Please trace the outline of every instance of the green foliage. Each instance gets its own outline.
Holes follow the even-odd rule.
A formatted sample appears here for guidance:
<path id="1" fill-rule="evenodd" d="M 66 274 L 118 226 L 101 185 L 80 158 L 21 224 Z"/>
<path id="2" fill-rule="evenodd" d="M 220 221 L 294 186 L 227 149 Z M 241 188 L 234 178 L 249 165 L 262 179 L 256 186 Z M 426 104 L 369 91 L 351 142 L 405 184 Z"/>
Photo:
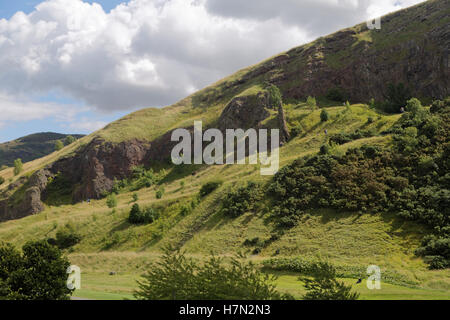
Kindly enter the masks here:
<path id="1" fill-rule="evenodd" d="M 274 85 L 270 85 L 267 89 L 269 93 L 270 99 L 270 105 L 275 108 L 278 108 L 281 104 L 282 106 L 282 96 L 280 91 L 278 87 Z"/>
<path id="2" fill-rule="evenodd" d="M 139 199 L 139 197 L 137 193 L 133 193 L 132 197 L 132 201 L 135 202 L 137 202 Z"/>
<path id="3" fill-rule="evenodd" d="M 330 143 L 340 145 L 348 143 L 352 141 L 364 138 L 368 138 L 374 136 L 375 134 L 376 133 L 371 130 L 359 130 L 359 129 L 354 132 L 350 133 L 339 133 L 331 135 L 330 134 L 329 141 Z"/>
<path id="4" fill-rule="evenodd" d="M 425 236 L 422 241 L 421 246 L 416 250 L 416 254 L 425 258 L 425 259 L 429 264 L 430 269 L 439 269 L 450 268 L 450 225 L 441 229 L 435 234 Z"/>
<path id="5" fill-rule="evenodd" d="M 269 192 L 275 199 L 272 213 L 280 227 L 294 226 L 297 219 L 307 210 L 315 208 L 331 208 L 339 211 L 374 212 L 393 212 L 406 219 L 415 220 L 433 227 L 445 228 L 450 224 L 450 191 L 448 187 L 450 179 L 450 146 L 448 139 L 450 128 L 450 107 L 442 107 L 437 113 L 418 117 L 412 113 L 405 113 L 393 129 L 393 147 L 364 146 L 354 149 L 349 149 L 344 156 L 331 156 L 322 147 L 320 155 L 310 156 L 297 160 L 280 170 L 275 176 L 269 188 Z M 436 246 L 437 250 L 426 255 L 439 255 L 446 259 L 446 250 L 443 245 Z M 435 265 L 444 265 L 440 262 L 435 259 Z M 443 240 L 438 242 L 429 242 L 435 244 L 442 244 Z M 332 137 L 337 142 L 346 142 Z M 445 235 L 439 238 L 449 238 Z"/>
<path id="6" fill-rule="evenodd" d="M 157 199 L 161 199 L 163 196 L 165 192 L 165 191 L 164 187 L 160 187 L 155 193 L 155 195 Z"/>
<path id="7" fill-rule="evenodd" d="M 73 291 L 67 288 L 67 275 L 66 271 L 70 264 L 67 258 L 63 257 L 61 251 L 56 247 L 51 245 L 46 241 L 27 242 L 22 249 L 23 253 L 22 255 L 13 247 L 9 244 L 0 244 L 0 299 L 15 300 L 68 300 Z"/>
<path id="8" fill-rule="evenodd" d="M 5 179 L 4 178 L 0 176 L 0 185 L 2 185 L 5 181 Z"/>
<path id="9" fill-rule="evenodd" d="M 118 201 L 115 193 L 111 193 L 111 194 L 107 196 L 106 203 L 108 207 L 109 208 L 116 208 L 118 204 Z"/>
<path id="10" fill-rule="evenodd" d="M 235 218 L 250 210 L 254 209 L 257 204 L 262 198 L 263 194 L 262 190 L 261 185 L 257 184 L 253 182 L 249 182 L 246 186 L 235 189 L 228 192 L 223 200 L 222 205 L 222 211 L 225 215 L 230 217 Z"/>
<path id="11" fill-rule="evenodd" d="M 336 87 L 335 88 L 331 88 L 328 92 L 327 91 L 326 98 L 332 101 L 339 102 L 345 102 L 347 99 L 347 95 L 342 88 Z"/>
<path id="12" fill-rule="evenodd" d="M 331 146 L 327 143 L 323 144 L 320 148 L 320 154 L 325 155 L 330 154 L 331 150 Z"/>
<path id="13" fill-rule="evenodd" d="M 405 87 L 403 83 L 395 84 L 389 82 L 385 95 L 385 102 L 383 106 L 383 110 L 387 112 L 394 113 L 399 113 L 401 108 L 406 106 L 407 102 L 411 97 L 409 89 Z"/>
<path id="14" fill-rule="evenodd" d="M 329 262 L 320 262 L 315 265 L 314 275 L 313 278 L 303 277 L 299 279 L 304 282 L 307 292 L 303 297 L 304 300 L 358 300 L 359 294 L 351 291 L 352 287 L 346 285 L 342 282 L 337 280 L 336 270 Z"/>
<path id="15" fill-rule="evenodd" d="M 71 135 L 69 135 L 65 138 L 64 143 L 65 145 L 69 145 L 75 142 L 76 140 L 76 138 Z"/>
<path id="16" fill-rule="evenodd" d="M 57 173 L 53 178 L 49 178 L 47 186 L 44 200 L 47 204 L 56 206 L 64 204 L 71 203 L 72 199 L 73 187 L 73 183 L 65 176 L 61 173 Z"/>
<path id="17" fill-rule="evenodd" d="M 132 206 L 129 216 L 128 221 L 132 224 L 148 224 L 152 223 L 158 219 L 159 219 L 159 213 L 154 209 L 150 207 L 149 207 L 145 209 L 141 210 L 140 206 L 136 203 Z"/>
<path id="18" fill-rule="evenodd" d="M 321 122 L 325 122 L 329 120 L 329 116 L 328 112 L 324 109 L 323 109 L 320 115 Z"/>
<path id="19" fill-rule="evenodd" d="M 217 180 L 216 181 L 212 181 L 208 182 L 203 185 L 202 186 L 200 190 L 200 196 L 203 197 L 204 197 L 210 194 L 218 188 L 223 184 L 223 181 Z"/>
<path id="20" fill-rule="evenodd" d="M 256 268 L 252 262 L 244 262 L 241 256 L 232 258 L 230 263 L 226 264 L 222 259 L 212 256 L 205 263 L 200 264 L 186 257 L 184 253 L 176 251 L 171 248 L 166 248 L 160 261 L 150 267 L 148 272 L 144 275 L 142 281 L 138 281 L 139 288 L 135 293 L 136 298 L 142 300 L 277 300 L 291 298 L 290 296 L 282 295 L 276 291 L 275 277 L 264 274 Z"/>
<path id="21" fill-rule="evenodd" d="M 298 136 L 304 132 L 303 128 L 299 123 L 298 125 L 291 129 L 290 134 L 291 138 L 294 138 Z"/>
<path id="22" fill-rule="evenodd" d="M 57 231 L 55 239 L 51 238 L 47 240 L 50 244 L 55 245 L 59 248 L 62 249 L 66 249 L 71 247 L 79 243 L 82 239 L 82 237 L 75 231 L 73 226 L 70 224 L 65 224 L 67 225 L 63 228 Z"/>
<path id="23" fill-rule="evenodd" d="M 14 162 L 14 175 L 16 176 L 20 174 L 22 172 L 23 168 L 23 164 L 21 159 L 16 159 Z"/>
<path id="24" fill-rule="evenodd" d="M 422 111 L 423 111 L 423 108 L 421 103 L 417 98 L 413 98 L 409 100 L 408 100 L 406 105 L 405 110 L 412 113 L 414 115 L 416 115 Z"/>
<path id="25" fill-rule="evenodd" d="M 58 151 L 62 149 L 63 147 L 64 149 L 64 145 L 62 141 L 61 140 L 57 140 L 55 143 L 55 150 Z"/>
<path id="26" fill-rule="evenodd" d="M 315 98 L 310 96 L 308 96 L 306 103 L 309 108 L 313 110 L 317 108 L 317 103 Z"/>

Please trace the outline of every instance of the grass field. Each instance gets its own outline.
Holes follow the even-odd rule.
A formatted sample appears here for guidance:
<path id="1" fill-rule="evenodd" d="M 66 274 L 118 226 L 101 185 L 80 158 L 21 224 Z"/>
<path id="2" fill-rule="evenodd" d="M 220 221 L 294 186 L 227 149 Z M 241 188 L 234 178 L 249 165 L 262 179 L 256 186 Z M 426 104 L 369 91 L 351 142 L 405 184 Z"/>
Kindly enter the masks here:
<path id="1" fill-rule="evenodd" d="M 136 282 L 139 278 L 139 275 L 122 274 L 111 276 L 106 274 L 96 273 L 87 273 L 82 275 L 82 289 L 75 291 L 73 296 L 78 298 L 98 300 L 113 300 L 134 299 L 133 293 L 136 288 Z M 353 285 L 353 290 L 359 293 L 361 300 L 450 300 L 450 293 L 446 290 L 431 289 L 419 288 L 411 288 L 382 282 L 379 290 L 375 289 L 371 290 L 367 288 L 366 280 L 359 284 L 356 284 L 356 279 L 340 278 L 348 285 Z M 305 290 L 299 278 L 299 274 L 282 272 L 274 273 L 278 278 L 276 282 L 277 288 L 280 292 L 288 293 L 299 299 L 305 294 Z"/>

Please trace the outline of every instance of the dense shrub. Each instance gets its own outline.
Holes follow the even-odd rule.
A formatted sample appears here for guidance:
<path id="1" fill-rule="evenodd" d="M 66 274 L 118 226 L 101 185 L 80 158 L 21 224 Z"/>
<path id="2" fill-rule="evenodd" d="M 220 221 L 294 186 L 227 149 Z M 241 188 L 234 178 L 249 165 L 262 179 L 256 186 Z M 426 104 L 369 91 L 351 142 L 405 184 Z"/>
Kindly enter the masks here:
<path id="1" fill-rule="evenodd" d="M 64 148 L 64 144 L 61 140 L 57 140 L 55 143 L 55 151 L 58 151 Z"/>
<path id="2" fill-rule="evenodd" d="M 5 181 L 5 179 L 4 178 L 0 176 L 0 185 L 2 185 Z"/>
<path id="3" fill-rule="evenodd" d="M 314 265 L 313 278 L 303 277 L 299 279 L 304 282 L 307 293 L 303 296 L 303 300 L 358 300 L 359 294 L 351 291 L 352 287 L 351 285 L 345 285 L 345 283 L 336 279 L 337 278 L 336 269 L 330 264 L 326 262 L 319 262 Z"/>
<path id="4" fill-rule="evenodd" d="M 208 182 L 203 185 L 202 186 L 200 190 L 200 196 L 203 197 L 207 196 L 221 186 L 223 182 L 221 181 L 211 181 L 209 182 Z"/>
<path id="5" fill-rule="evenodd" d="M 323 109 L 320 115 L 321 122 L 325 122 L 329 120 L 329 116 L 328 112 L 324 109 Z"/>
<path id="6" fill-rule="evenodd" d="M 253 182 L 249 182 L 246 186 L 235 189 L 228 192 L 225 197 L 222 203 L 222 212 L 227 216 L 235 218 L 253 209 L 257 203 L 261 199 L 263 195 L 261 186 Z"/>
<path id="7" fill-rule="evenodd" d="M 316 109 L 317 105 L 316 99 L 314 97 L 308 96 L 306 103 L 306 104 L 309 108 L 313 110 Z"/>
<path id="8" fill-rule="evenodd" d="M 14 162 L 14 175 L 16 176 L 20 174 L 22 172 L 23 168 L 23 164 L 21 159 L 16 159 Z"/>
<path id="9" fill-rule="evenodd" d="M 64 143 L 65 145 L 69 145 L 75 142 L 76 141 L 76 137 L 75 139 L 72 135 L 68 135 L 65 139 Z"/>
<path id="10" fill-rule="evenodd" d="M 108 195 L 106 201 L 106 203 L 109 208 L 113 208 L 117 207 L 118 201 L 115 193 L 111 193 L 113 194 Z"/>
<path id="11" fill-rule="evenodd" d="M 450 131 L 450 106 L 439 107 L 433 114 L 421 109 L 414 100 L 410 101 L 417 105 L 409 112 L 404 114 L 392 130 L 394 146 L 379 147 L 366 145 L 355 149 L 349 149 L 344 156 L 331 156 L 321 147 L 321 154 L 300 159 L 281 169 L 275 176 L 268 190 L 275 200 L 272 214 L 279 226 L 292 227 L 300 216 L 307 210 L 314 208 L 331 208 L 344 211 L 369 212 L 394 212 L 406 219 L 415 220 L 433 227 L 444 228 L 450 225 L 450 145 L 448 136 Z M 418 250 L 421 255 L 446 257 L 445 241 L 449 235 L 440 235 L 440 241 L 430 242 L 436 250 L 428 252 L 428 249 Z M 337 143 L 346 141 L 346 137 L 341 135 L 329 139 Z M 444 265 L 442 259 L 434 258 L 434 265 Z"/>
<path id="12" fill-rule="evenodd" d="M 68 300 L 73 290 L 67 289 L 67 269 L 70 265 L 69 261 L 64 257 L 59 249 L 45 241 L 27 242 L 22 249 L 23 254 L 20 254 L 12 245 L 4 243 L 0 244 L 0 300 Z"/>
<path id="13" fill-rule="evenodd" d="M 141 209 L 139 205 L 136 202 L 131 208 L 129 216 L 128 221 L 133 224 L 148 224 L 152 223 L 158 219 L 159 219 L 159 215 L 158 211 L 150 207 L 149 207 L 145 209 Z"/>
<path id="14" fill-rule="evenodd" d="M 274 85 L 270 85 L 267 90 L 268 90 L 270 97 L 270 105 L 275 108 L 278 108 L 282 103 L 282 97 L 281 92 L 278 87 Z"/>
<path id="15" fill-rule="evenodd" d="M 204 263 L 198 263 L 186 257 L 182 252 L 167 248 L 161 260 L 150 267 L 148 272 L 144 275 L 142 281 L 138 281 L 139 287 L 135 294 L 136 299 L 149 300 L 277 300 L 291 298 L 291 296 L 279 294 L 276 290 L 275 277 L 263 273 L 250 262 L 244 262 L 241 257 L 232 258 L 230 263 L 225 263 L 222 259 L 212 256 Z"/>
<path id="16" fill-rule="evenodd" d="M 359 139 L 371 137 L 375 135 L 375 132 L 371 130 L 359 130 L 359 129 L 354 132 L 350 133 L 340 133 L 334 134 L 329 136 L 329 142 L 332 143 L 340 145 Z"/>
<path id="17" fill-rule="evenodd" d="M 407 102 L 411 97 L 409 89 L 405 87 L 403 83 L 395 84 L 391 83 L 387 85 L 385 96 L 385 102 L 383 106 L 384 111 L 391 113 L 399 113 L 402 107 L 406 106 Z"/>
<path id="18" fill-rule="evenodd" d="M 155 193 L 155 197 L 158 199 L 161 199 L 163 196 L 165 192 L 165 191 L 164 187 L 160 187 Z"/>
<path id="19" fill-rule="evenodd" d="M 342 88 L 336 87 L 329 90 L 326 95 L 326 98 L 332 101 L 339 102 L 345 102 L 347 99 L 347 95 Z"/>
<path id="20" fill-rule="evenodd" d="M 81 236 L 72 230 L 66 228 L 66 229 L 59 230 L 56 234 L 56 245 L 61 249 L 65 249 L 71 247 L 75 245 L 81 241 Z"/>

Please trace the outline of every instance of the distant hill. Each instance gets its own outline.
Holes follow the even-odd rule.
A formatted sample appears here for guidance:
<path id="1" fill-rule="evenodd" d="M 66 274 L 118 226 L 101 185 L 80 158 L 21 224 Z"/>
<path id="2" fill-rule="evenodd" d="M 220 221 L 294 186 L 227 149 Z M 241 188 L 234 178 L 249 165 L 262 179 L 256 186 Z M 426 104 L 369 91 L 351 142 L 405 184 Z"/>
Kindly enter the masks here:
<path id="1" fill-rule="evenodd" d="M 55 149 L 55 142 L 58 140 L 63 140 L 70 135 L 50 132 L 46 132 L 42 133 L 38 133 L 19 138 L 15 140 L 0 144 L 0 166 L 6 165 L 7 166 L 12 166 L 15 159 L 20 158 L 24 162 L 32 161 L 52 153 Z M 81 138 L 85 135 L 72 134 L 73 137 L 77 139 Z"/>

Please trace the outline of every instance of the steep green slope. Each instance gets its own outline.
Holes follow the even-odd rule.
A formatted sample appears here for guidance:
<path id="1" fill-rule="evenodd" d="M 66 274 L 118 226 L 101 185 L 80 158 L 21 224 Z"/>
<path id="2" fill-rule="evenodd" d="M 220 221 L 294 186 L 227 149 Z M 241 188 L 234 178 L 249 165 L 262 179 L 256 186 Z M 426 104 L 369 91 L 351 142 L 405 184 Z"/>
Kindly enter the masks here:
<path id="1" fill-rule="evenodd" d="M 416 126 L 420 135 L 403 140 L 421 146 L 411 160 L 387 168 L 387 174 L 407 179 L 412 187 L 422 177 L 445 184 L 444 166 L 416 178 L 406 174 L 431 163 L 418 161 L 423 156 L 431 157 L 431 162 L 439 162 L 448 143 L 448 133 L 437 135 L 443 139 L 436 141 L 423 134 L 422 121 L 395 128 L 401 118 L 401 114 L 387 114 L 362 102 L 382 96 L 388 82 L 401 81 L 410 86 L 414 94 L 428 98 L 440 98 L 447 92 L 441 81 L 448 78 L 441 64 L 443 57 L 441 49 L 448 41 L 448 36 L 442 36 L 442 28 L 448 25 L 448 2 L 436 0 L 388 16 L 381 31 L 368 31 L 361 25 L 318 40 L 243 70 L 169 107 L 161 109 L 145 109 L 129 115 L 51 156 L 29 163 L 23 175 L 24 179 L 50 164 L 62 170 L 62 164 L 84 164 L 83 159 L 116 169 L 116 159 L 126 162 L 121 149 L 132 146 L 138 150 L 144 145 L 162 146 L 153 156 L 140 162 L 134 158 L 128 175 L 118 175 L 106 193 L 117 192 L 118 208 L 108 208 L 105 199 L 74 203 L 67 201 L 57 205 L 44 199 L 44 210 L 32 216 L 0 223 L 0 239 L 19 245 L 31 239 L 54 238 L 59 230 L 68 229 L 80 236 L 81 241 L 67 249 L 71 262 L 80 266 L 85 274 L 85 296 L 97 297 L 130 296 L 136 277 L 158 258 L 162 247 L 169 245 L 184 249 L 194 258 L 202 259 L 212 251 L 226 258 L 241 250 L 270 272 L 281 272 L 280 289 L 299 295 L 301 289 L 291 268 L 295 261 L 327 259 L 337 265 L 343 278 L 359 278 L 370 263 L 382 268 L 384 290 L 373 292 L 360 288 L 366 299 L 385 298 L 450 298 L 450 269 L 431 271 L 424 259 L 415 255 L 423 237 L 433 231 L 420 219 L 407 219 L 396 210 L 381 211 L 377 197 L 371 198 L 376 206 L 356 207 L 352 203 L 345 209 L 345 195 L 363 185 L 366 189 L 365 179 L 377 177 L 378 167 L 368 164 L 369 171 L 346 172 L 339 187 L 330 186 L 329 175 L 322 173 L 295 179 L 289 192 L 272 192 L 273 177 L 261 177 L 258 165 L 199 165 L 173 166 L 162 155 L 169 147 L 163 138 L 175 128 L 190 128 L 195 120 L 203 120 L 205 127 L 218 125 L 224 111 L 234 100 L 266 93 L 268 84 L 275 85 L 281 90 L 286 123 L 292 137 L 280 148 L 280 165 L 295 173 L 305 167 L 302 159 L 316 159 L 323 145 L 328 145 L 328 156 L 348 164 L 347 150 L 366 150 L 366 146 L 404 155 L 403 151 L 393 149 L 410 126 Z M 230 192 L 246 185 L 251 181 L 259 185 L 263 194 L 236 217 L 227 216 L 222 208 Z M 128 219 L 135 193 L 141 208 L 151 208 L 160 214 L 153 223 L 134 225 Z M 326 92 L 338 86 L 345 90 L 353 104 L 346 106 L 326 98 Z M 436 55 L 435 64 L 426 64 L 418 73 L 418 79 L 410 76 L 407 67 L 425 63 L 428 55 Z M 220 180 L 224 183 L 209 195 L 199 198 L 200 188 L 208 182 Z M 382 73 L 371 86 L 360 73 L 349 70 L 352 65 L 370 75 Z M 276 128 L 276 110 L 270 110 L 262 125 Z M 387 186 L 374 184 L 375 195 L 382 199 Z M 319 107 L 309 106 L 305 101 L 308 95 L 317 97 Z M 84 177 L 86 181 L 77 181 L 77 186 L 104 176 L 102 171 L 97 175 Z M 301 192 L 305 180 L 311 185 L 305 198 Z M 53 176 L 45 176 L 54 190 L 58 189 Z M 280 219 L 286 216 L 289 227 L 279 228 Z M 320 121 L 323 109 L 329 113 L 329 121 Z M 293 177 L 280 175 L 283 187 Z M 359 182 L 350 180 L 362 172 L 367 173 Z M 4 170 L 0 175 L 10 179 L 12 170 Z M 434 36 L 425 47 L 423 42 L 430 34 Z M 116 277 L 107 276 L 111 270 L 117 272 Z M 155 195 L 164 188 L 162 199 Z M 146 166 L 135 171 L 136 163 Z M 429 71 L 435 73 L 431 78 L 424 75 Z M 104 153 L 103 158 L 97 157 L 99 149 Z M 363 158 L 357 167 L 365 168 Z M 376 183 L 385 184 L 382 176 Z M 438 122 L 437 128 L 447 128 Z"/>
<path id="2" fill-rule="evenodd" d="M 0 144 L 0 167 L 5 165 L 8 166 L 12 166 L 14 161 L 19 158 L 24 162 L 28 162 L 45 156 L 55 151 L 55 144 L 57 140 L 63 140 L 70 135 L 47 132 L 45 133 L 38 133 L 30 135 L 8 142 Z M 77 139 L 81 138 L 84 136 L 73 134 L 72 136 Z"/>

